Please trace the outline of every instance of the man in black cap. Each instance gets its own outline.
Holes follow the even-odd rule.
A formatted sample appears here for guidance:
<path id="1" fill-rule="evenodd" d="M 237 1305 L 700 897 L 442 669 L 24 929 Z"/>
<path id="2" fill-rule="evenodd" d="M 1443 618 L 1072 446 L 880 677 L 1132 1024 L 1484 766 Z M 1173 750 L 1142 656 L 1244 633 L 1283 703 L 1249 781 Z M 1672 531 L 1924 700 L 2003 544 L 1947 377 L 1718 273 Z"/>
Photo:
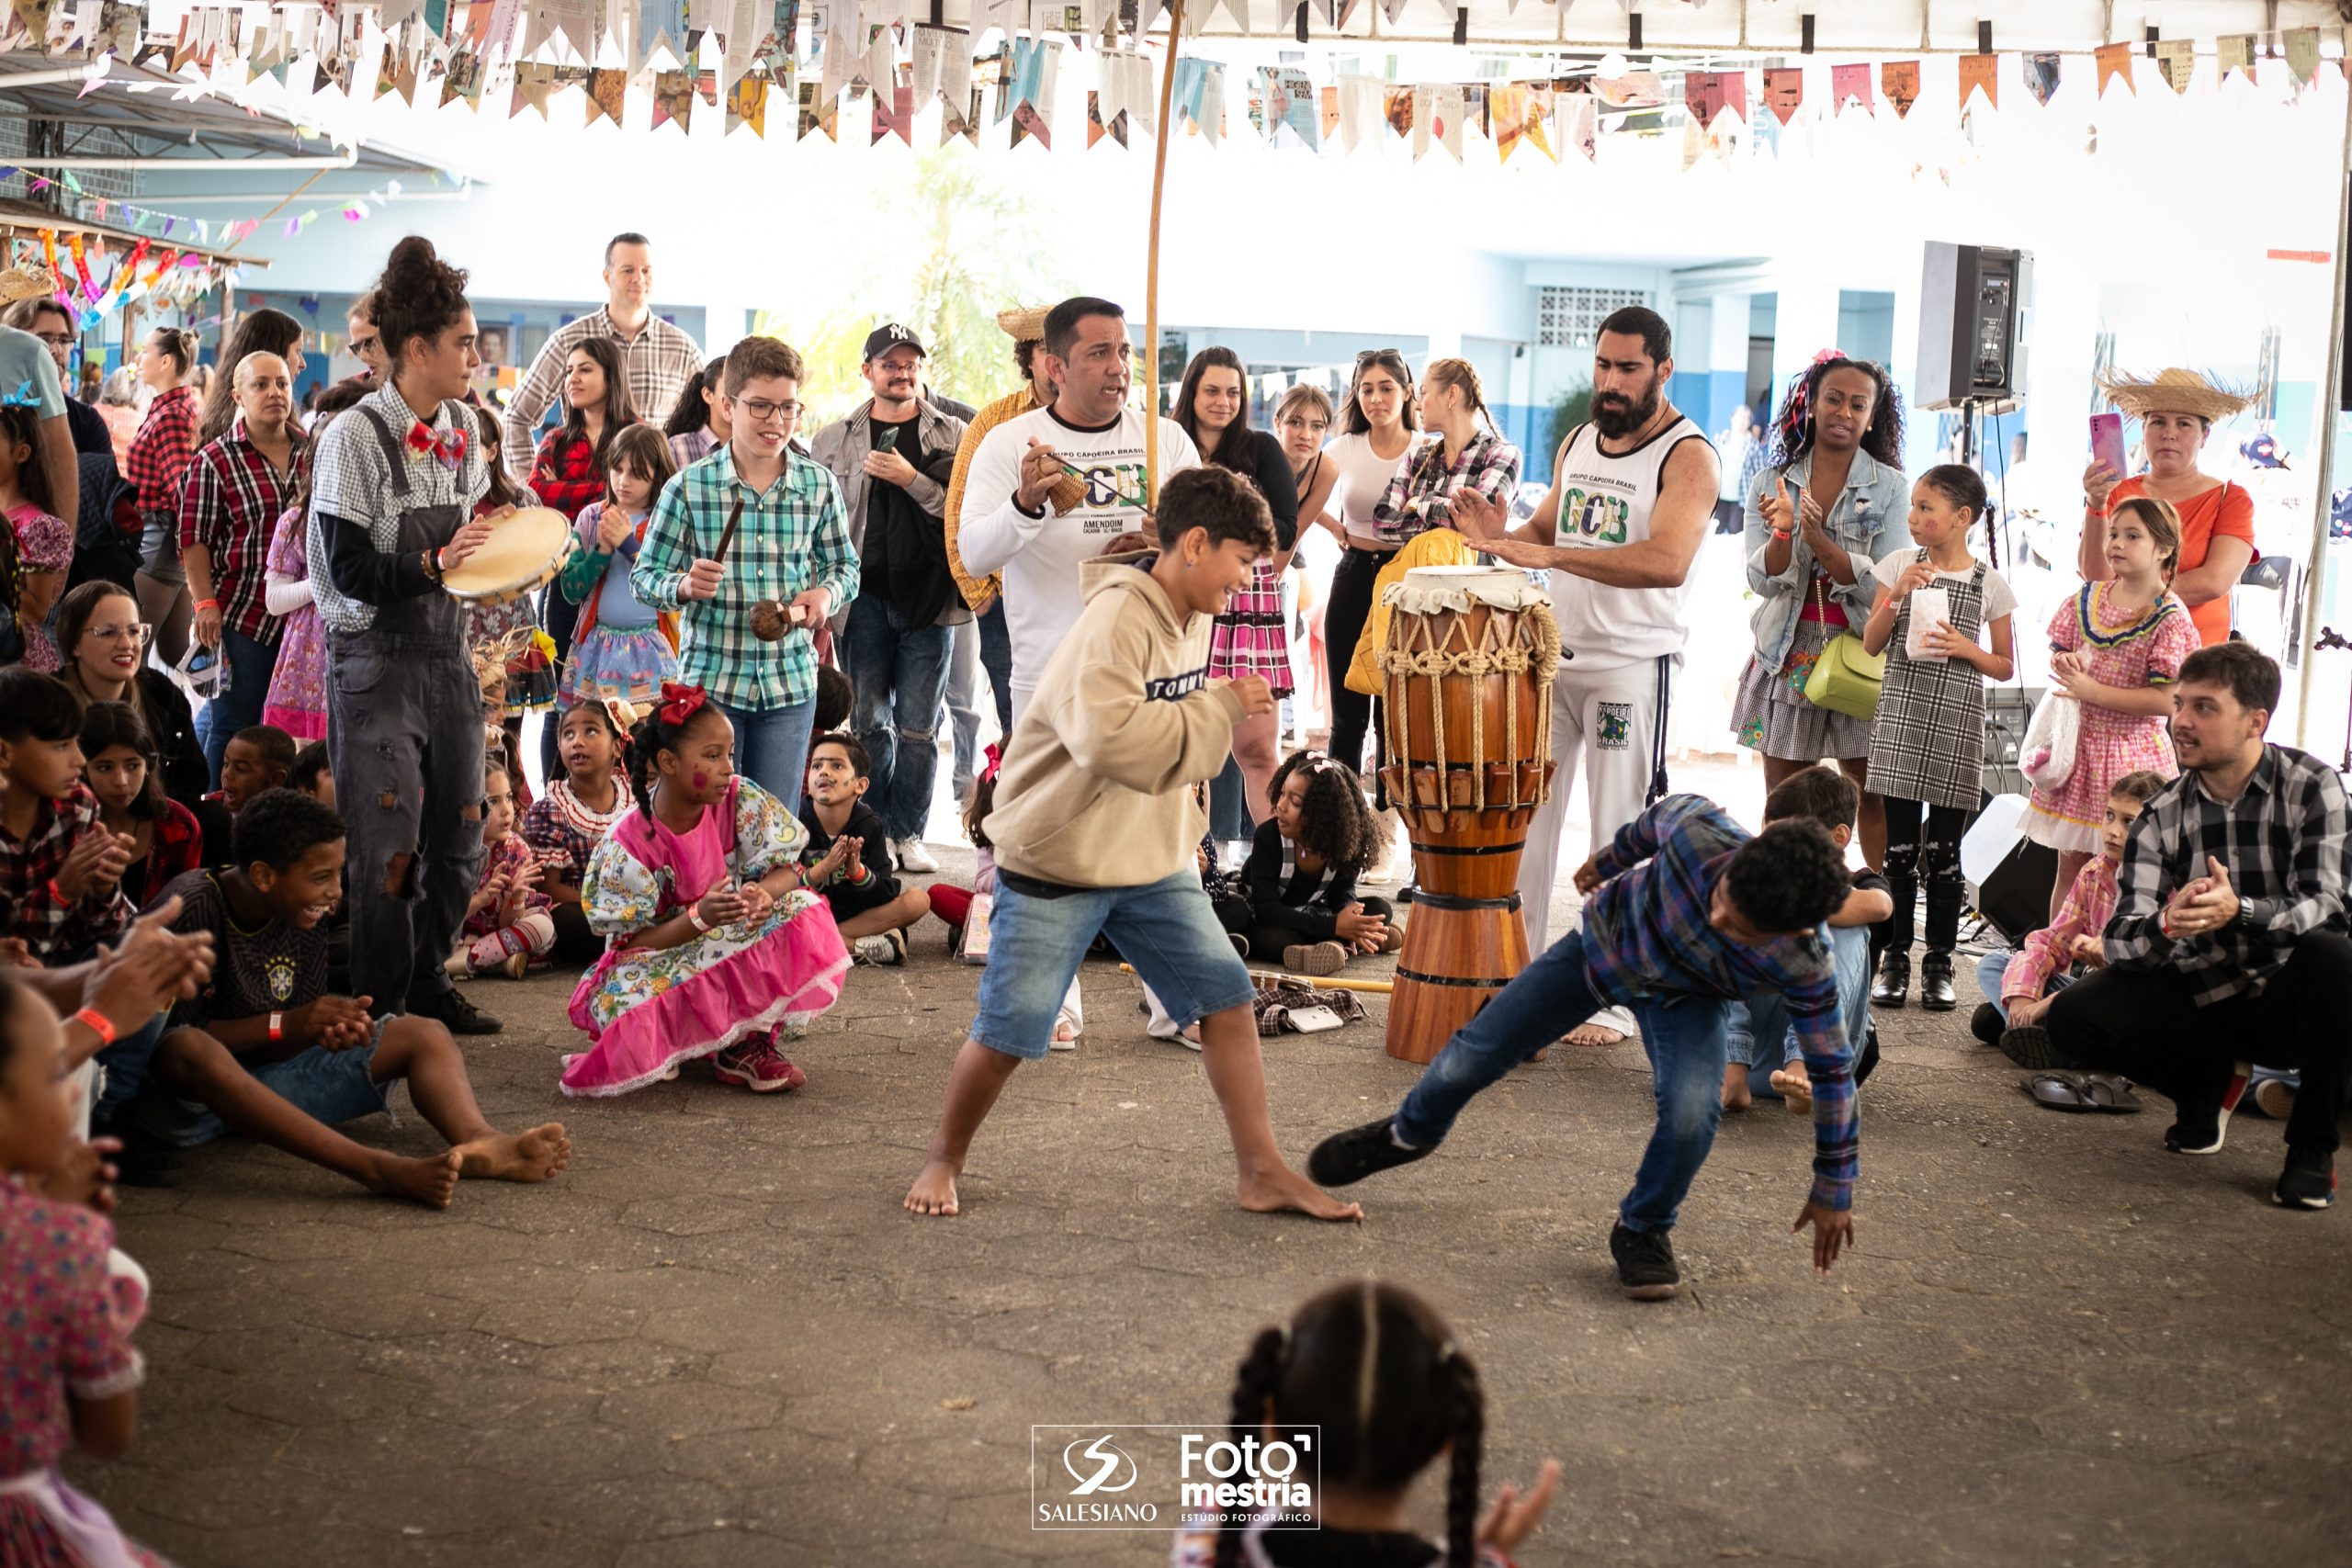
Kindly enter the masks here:
<path id="1" fill-rule="evenodd" d="M 811 452 L 837 478 L 846 504 L 850 535 L 861 563 L 861 592 L 834 626 L 856 694 L 852 724 L 873 761 L 868 803 L 885 824 L 899 867 L 920 874 L 937 871 L 938 863 L 923 846 L 938 759 L 937 728 L 956 624 L 972 618 L 949 569 L 943 522 L 945 488 L 966 423 L 922 396 L 923 346 L 912 330 L 895 323 L 876 327 L 865 341 L 861 369 L 874 395 L 843 419 L 817 433 Z"/>

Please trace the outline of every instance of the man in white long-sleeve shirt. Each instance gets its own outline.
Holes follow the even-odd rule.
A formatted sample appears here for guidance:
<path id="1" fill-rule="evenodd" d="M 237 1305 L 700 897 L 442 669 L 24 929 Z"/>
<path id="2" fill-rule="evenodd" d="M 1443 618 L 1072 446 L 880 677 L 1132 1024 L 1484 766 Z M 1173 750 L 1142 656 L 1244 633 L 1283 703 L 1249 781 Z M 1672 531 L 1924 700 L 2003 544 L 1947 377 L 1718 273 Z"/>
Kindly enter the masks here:
<path id="1" fill-rule="evenodd" d="M 967 570 L 977 576 L 1001 571 L 1012 659 L 1012 700 L 1016 725 L 1048 660 L 1080 615 L 1080 567 L 1125 532 L 1145 528 L 1152 479 L 1164 479 L 1200 462 L 1194 444 L 1172 420 L 1159 419 L 1159 474 L 1145 473 L 1146 415 L 1125 406 L 1132 380 L 1132 354 L 1122 309 L 1109 300 L 1080 296 L 1058 304 L 1046 318 L 1040 380 L 1059 389 L 1053 404 L 1008 421 L 989 431 L 974 456 L 958 521 L 958 548 Z M 1066 513 L 1057 508 L 1048 494 L 1073 468 L 1085 484 L 1084 499 Z"/>

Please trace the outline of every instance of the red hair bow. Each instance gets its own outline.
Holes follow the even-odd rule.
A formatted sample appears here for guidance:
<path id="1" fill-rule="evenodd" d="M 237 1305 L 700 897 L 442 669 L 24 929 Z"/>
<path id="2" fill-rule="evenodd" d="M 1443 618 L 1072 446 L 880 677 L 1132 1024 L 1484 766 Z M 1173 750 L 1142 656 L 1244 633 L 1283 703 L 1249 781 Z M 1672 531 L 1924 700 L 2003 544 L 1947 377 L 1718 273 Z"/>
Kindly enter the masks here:
<path id="1" fill-rule="evenodd" d="M 701 687 L 665 681 L 662 686 L 659 714 L 664 723 L 674 727 L 683 725 L 703 707 L 707 700 L 707 694 Z"/>
<path id="2" fill-rule="evenodd" d="M 985 766 L 981 777 L 992 781 L 998 776 L 1001 760 L 1001 744 L 991 743 L 984 749 Z"/>

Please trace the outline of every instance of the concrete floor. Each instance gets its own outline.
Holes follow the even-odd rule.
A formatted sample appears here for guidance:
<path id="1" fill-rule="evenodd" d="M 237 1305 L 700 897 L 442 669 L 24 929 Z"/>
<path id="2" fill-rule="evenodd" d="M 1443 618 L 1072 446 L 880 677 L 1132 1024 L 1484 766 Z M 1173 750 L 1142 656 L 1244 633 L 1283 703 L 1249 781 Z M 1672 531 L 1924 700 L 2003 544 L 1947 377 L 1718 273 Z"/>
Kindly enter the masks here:
<path id="1" fill-rule="evenodd" d="M 189 1568 L 402 1568 L 454 1562 L 608 1568 L 1165 1561 L 1168 1536 L 1035 1532 L 1028 1527 L 1032 1423 L 1216 1422 L 1249 1338 L 1328 1280 L 1371 1274 L 1426 1292 L 1478 1360 L 1490 1395 L 1487 1488 L 1558 1456 L 1566 1483 L 1522 1563 L 2319 1564 L 2350 1562 L 2351 1215 L 2286 1213 L 2265 1201 L 2280 1156 L 2276 1124 L 2245 1118 L 2216 1159 L 2167 1156 L 2162 1100 L 2140 1117 L 2062 1118 L 2032 1108 L 2003 1063 L 1967 1038 L 1962 1013 L 1885 1017 L 1886 1064 L 1866 1090 L 1857 1255 L 1824 1281 L 1788 1229 L 1806 1190 L 1809 1126 L 1770 1105 L 1728 1119 L 1676 1233 L 1686 1292 L 1656 1306 L 1620 1297 L 1604 1238 L 1651 1122 L 1639 1047 L 1555 1052 L 1485 1097 L 1439 1158 L 1360 1187 L 1367 1221 L 1341 1227 L 1240 1213 L 1199 1057 L 1145 1039 L 1132 979 L 1090 964 L 1084 1047 L 1019 1073 L 978 1145 L 958 1220 L 914 1221 L 898 1208 L 931 1128 L 977 976 L 947 960 L 934 925 L 905 970 L 862 970 L 797 1055 L 811 1082 L 791 1097 L 753 1098 L 697 1075 L 616 1101 L 561 1102 L 564 978 L 476 987 L 508 1031 L 469 1048 L 486 1109 L 510 1126 L 561 1116 L 577 1144 L 571 1171 L 544 1189 L 469 1184 L 447 1214 L 393 1205 L 272 1152 L 232 1142 L 198 1153 L 183 1189 L 125 1193 L 120 1239 L 154 1276 L 141 1440 L 124 1462 L 77 1472 L 134 1534 Z M 1266 1048 L 1276 1129 L 1291 1155 L 1394 1102 L 1416 1071 L 1382 1055 L 1376 998 L 1369 1023 Z M 410 1153 L 434 1146 L 414 1115 L 354 1130 Z M 1416 1509 L 1434 1528 L 1442 1494 L 1430 1482 Z"/>

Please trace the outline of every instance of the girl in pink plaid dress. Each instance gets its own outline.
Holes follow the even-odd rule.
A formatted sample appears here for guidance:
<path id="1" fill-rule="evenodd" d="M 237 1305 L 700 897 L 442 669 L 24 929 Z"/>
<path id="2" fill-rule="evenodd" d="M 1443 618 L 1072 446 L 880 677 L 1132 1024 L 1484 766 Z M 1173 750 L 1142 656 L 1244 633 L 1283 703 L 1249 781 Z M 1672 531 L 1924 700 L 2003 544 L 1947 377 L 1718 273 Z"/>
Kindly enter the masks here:
<path id="1" fill-rule="evenodd" d="M 1249 582 L 1231 597 L 1227 609 L 1213 619 L 1207 675 L 1212 681 L 1255 675 L 1265 679 L 1277 702 L 1274 711 L 1239 722 L 1234 727 L 1233 755 L 1244 773 L 1250 807 L 1266 799 L 1278 760 L 1280 700 L 1295 689 L 1281 595 L 1282 576 L 1297 540 L 1298 496 L 1293 466 L 1279 439 L 1248 424 L 1249 388 L 1240 360 L 1229 348 L 1211 347 L 1195 355 L 1185 372 L 1170 417 L 1190 434 L 1205 461 L 1238 472 L 1256 485 L 1272 514 L 1278 549 L 1258 563 Z"/>
<path id="2" fill-rule="evenodd" d="M 2084 864 L 2099 852 L 2102 815 L 2117 780 L 2143 769 L 2170 779 L 2178 773 L 2167 726 L 2172 710 L 2171 686 L 2182 661 L 2201 644 L 2188 607 L 2168 590 L 2182 548 L 2178 516 L 2169 502 L 2136 496 L 2115 504 L 2105 549 L 2114 578 L 2086 584 L 2057 610 L 2050 626 L 2052 685 L 2077 697 L 2082 710 L 2075 764 L 2064 784 L 2054 791 L 2034 789 L 2022 827 L 2028 837 L 2058 851 L 2058 870 L 2051 898 L 2053 919 Z"/>

